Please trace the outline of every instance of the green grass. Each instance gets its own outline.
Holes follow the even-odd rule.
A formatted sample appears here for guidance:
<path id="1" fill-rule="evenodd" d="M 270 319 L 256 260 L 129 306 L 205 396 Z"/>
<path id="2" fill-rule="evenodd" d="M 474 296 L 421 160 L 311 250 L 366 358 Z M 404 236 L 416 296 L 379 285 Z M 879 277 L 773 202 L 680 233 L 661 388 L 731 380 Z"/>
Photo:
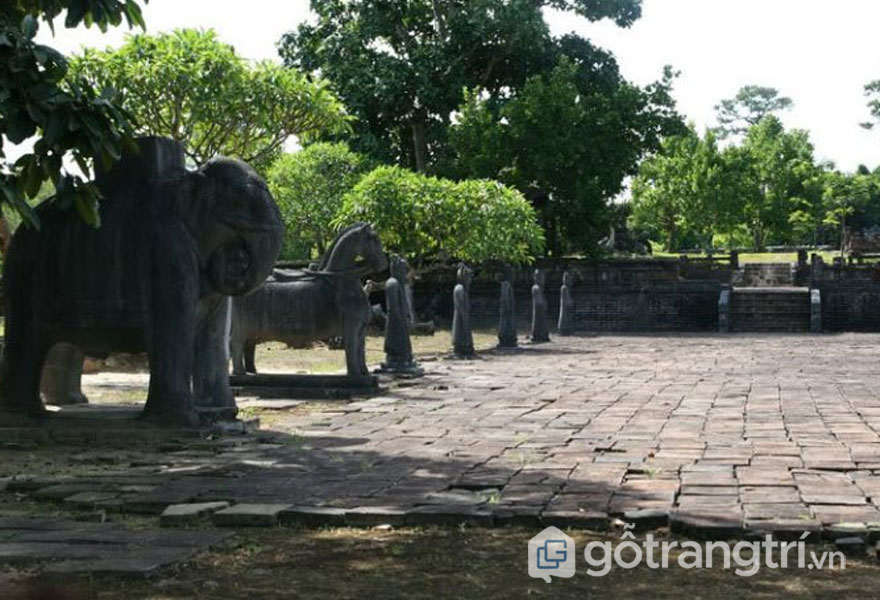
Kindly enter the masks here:
<path id="1" fill-rule="evenodd" d="M 739 260 L 740 264 L 749 263 L 792 263 L 797 261 L 797 252 L 767 252 L 759 253 L 755 252 L 753 253 L 739 253 Z M 705 258 L 707 255 L 703 253 L 669 253 L 660 251 L 656 251 L 652 254 L 654 258 L 677 258 L 683 255 L 692 258 Z M 830 264 L 834 258 L 840 256 L 840 252 L 834 251 L 808 251 L 808 255 L 815 253 L 822 257 L 825 262 Z M 719 253 L 715 255 L 726 257 L 728 253 Z"/>

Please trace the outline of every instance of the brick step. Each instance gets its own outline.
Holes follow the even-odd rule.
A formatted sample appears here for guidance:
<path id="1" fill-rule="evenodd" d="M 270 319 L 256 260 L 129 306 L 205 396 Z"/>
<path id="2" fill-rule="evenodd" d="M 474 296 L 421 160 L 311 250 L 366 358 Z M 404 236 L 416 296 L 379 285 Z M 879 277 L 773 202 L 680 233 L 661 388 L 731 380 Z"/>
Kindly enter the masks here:
<path id="1" fill-rule="evenodd" d="M 742 271 L 736 279 L 740 280 L 742 285 L 751 287 L 764 288 L 778 286 L 789 286 L 793 285 L 792 265 L 788 263 L 749 263 L 742 266 Z"/>
<path id="2" fill-rule="evenodd" d="M 810 332 L 811 307 L 809 289 L 790 286 L 779 287 L 735 288 L 731 297 L 730 316 L 730 329 L 736 332 Z"/>

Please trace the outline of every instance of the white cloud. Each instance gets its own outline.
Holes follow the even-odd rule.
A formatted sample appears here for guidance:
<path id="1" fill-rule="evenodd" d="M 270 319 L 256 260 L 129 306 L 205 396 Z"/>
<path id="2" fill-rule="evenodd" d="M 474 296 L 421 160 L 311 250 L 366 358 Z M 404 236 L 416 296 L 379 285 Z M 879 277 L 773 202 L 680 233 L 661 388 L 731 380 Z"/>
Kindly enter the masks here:
<path id="1" fill-rule="evenodd" d="M 714 106 L 723 98 L 732 97 L 742 85 L 753 84 L 775 87 L 795 101 L 795 108 L 781 116 L 788 126 L 808 129 L 815 144 L 817 159 L 831 159 L 844 169 L 854 169 L 860 162 L 873 167 L 880 163 L 880 135 L 858 127 L 868 116 L 863 91 L 864 83 L 880 77 L 876 39 L 876 23 L 880 21 L 880 3 L 875 0 L 842 0 L 832 3 L 821 0 L 643 0 L 643 17 L 630 29 L 624 30 L 607 21 L 593 23 L 548 10 L 548 20 L 557 35 L 573 30 L 616 54 L 624 76 L 642 85 L 660 78 L 664 64 L 670 64 L 683 73 L 675 85 L 675 95 L 682 113 L 701 127 L 714 125 Z"/>
<path id="2" fill-rule="evenodd" d="M 643 16 L 631 29 L 621 29 L 607 21 L 595 23 L 553 11 L 546 12 L 554 33 L 573 31 L 614 52 L 626 77 L 643 85 L 659 78 L 665 63 L 683 71 L 674 88 L 681 112 L 701 128 L 714 124 L 714 105 L 748 83 L 775 87 L 795 100 L 795 108 L 782 116 L 788 126 L 808 129 L 816 146 L 817 159 L 831 159 L 844 169 L 853 169 L 862 162 L 872 167 L 880 163 L 880 134 L 863 130 L 858 125 L 868 117 L 862 90 L 865 83 L 880 76 L 876 43 L 876 23 L 880 22 L 880 3 L 875 0 L 840 0 L 832 4 L 822 0 L 643 0 Z M 182 27 L 212 28 L 241 55 L 251 59 L 278 59 L 276 45 L 282 34 L 309 18 L 308 0 L 152 0 L 143 9 L 149 32 L 156 33 Z M 84 46 L 119 46 L 128 30 L 123 26 L 101 34 L 96 28 L 67 30 L 59 25 L 54 38 L 44 26 L 39 39 L 68 54 Z"/>

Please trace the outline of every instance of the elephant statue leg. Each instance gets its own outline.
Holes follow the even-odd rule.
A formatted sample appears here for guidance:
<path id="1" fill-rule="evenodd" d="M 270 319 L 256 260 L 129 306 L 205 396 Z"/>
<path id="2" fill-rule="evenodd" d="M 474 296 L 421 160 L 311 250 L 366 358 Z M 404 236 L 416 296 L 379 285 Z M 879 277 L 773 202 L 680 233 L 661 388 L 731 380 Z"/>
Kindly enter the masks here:
<path id="1" fill-rule="evenodd" d="M 256 342 L 252 341 L 247 341 L 244 345 L 244 371 L 248 373 L 256 374 L 257 370 L 255 366 L 255 356 Z"/>
<path id="2" fill-rule="evenodd" d="M 199 426 L 199 419 L 193 403 L 192 382 L 199 291 L 198 282 L 185 275 L 199 270 L 195 256 L 191 256 L 192 264 L 184 258 L 186 254 L 182 251 L 162 260 L 172 268 L 155 278 L 152 303 L 153 311 L 151 338 L 148 351 L 151 372 L 148 395 L 143 415 L 147 418 L 165 424 L 189 426 Z M 179 240 L 187 239 L 187 232 L 170 228 L 161 233 L 168 238 L 156 246 L 172 249 L 180 249 Z"/>
<path id="3" fill-rule="evenodd" d="M 81 378 L 84 360 L 84 354 L 75 346 L 65 343 L 60 343 L 53 346 L 49 352 L 42 372 L 40 388 L 44 404 L 59 405 L 83 404 L 89 402 L 81 389 Z"/>
<path id="4" fill-rule="evenodd" d="M 230 318 L 230 298 L 221 297 L 201 303 L 194 348 L 193 383 L 194 403 L 196 408 L 229 409 L 231 419 L 237 411 L 234 398 L 229 386 L 228 365 L 229 361 L 228 346 Z"/>
<path id="5" fill-rule="evenodd" d="M 8 329 L 5 341 L 3 368 L 0 377 L 0 396 L 3 410 L 35 416 L 45 416 L 45 411 L 39 393 L 42 368 L 50 346 L 48 339 L 34 332 L 26 338 L 20 335 L 14 326 Z"/>

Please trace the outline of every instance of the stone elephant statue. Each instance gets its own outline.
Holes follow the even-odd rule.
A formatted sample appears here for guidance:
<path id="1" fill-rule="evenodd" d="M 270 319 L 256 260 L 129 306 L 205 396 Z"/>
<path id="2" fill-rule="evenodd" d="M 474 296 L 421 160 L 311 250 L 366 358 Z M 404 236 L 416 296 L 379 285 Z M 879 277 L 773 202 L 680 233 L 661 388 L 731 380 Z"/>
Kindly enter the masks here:
<path id="1" fill-rule="evenodd" d="M 150 384 L 143 416 L 162 423 L 191 426 L 200 423 L 199 412 L 235 414 L 235 403 L 228 384 L 228 296 L 242 295 L 259 287 L 271 272 L 282 244 L 284 229 L 280 214 L 263 180 L 244 162 L 223 158 L 213 159 L 195 171 L 186 171 L 182 146 L 163 137 L 138 139 L 139 152 L 128 154 L 114 167 L 95 178 L 103 197 L 100 209 L 101 227 L 90 227 L 71 210 L 63 210 L 49 203 L 37 209 L 41 228 L 20 227 L 13 237 L 3 268 L 6 333 L 0 380 L 0 409 L 37 416 L 44 413 L 39 391 L 42 368 L 49 350 L 57 344 L 70 344 L 86 354 L 101 357 L 113 352 L 147 352 L 150 366 Z M 61 352 L 59 379 L 78 382 L 83 360 L 80 352 Z"/>

